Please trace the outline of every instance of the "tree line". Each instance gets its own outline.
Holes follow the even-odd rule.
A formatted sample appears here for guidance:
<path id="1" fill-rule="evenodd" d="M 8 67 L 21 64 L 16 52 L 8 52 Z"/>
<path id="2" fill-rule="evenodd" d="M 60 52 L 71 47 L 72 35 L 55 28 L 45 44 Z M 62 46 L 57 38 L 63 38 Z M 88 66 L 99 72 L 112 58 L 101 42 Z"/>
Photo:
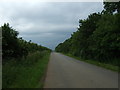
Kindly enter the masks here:
<path id="1" fill-rule="evenodd" d="M 79 27 L 78 27 L 76 32 L 72 32 L 74 33 L 70 35 L 72 36 L 66 40 L 62 43 L 61 43 L 54 49 L 58 52 L 60 52 L 68 54 L 68 53 L 81 58 L 84 59 L 89 59 L 100 61 L 98 62 L 109 63 L 115 65 L 120 65 L 120 61 L 119 63 L 120 57 L 120 2 L 104 2 L 104 9 L 102 12 L 94 13 L 90 14 L 87 19 L 81 20 L 79 20 Z"/>
<path id="2" fill-rule="evenodd" d="M 10 27 L 9 23 L 5 23 L 4 25 L 0 27 L 2 31 L 2 54 L 3 62 L 8 61 L 6 60 L 10 60 L 10 58 L 18 58 L 25 57 L 30 53 L 32 53 L 38 51 L 42 51 L 47 50 L 51 51 L 50 49 L 42 46 L 32 42 L 30 41 L 32 40 L 28 41 L 25 40 L 21 38 L 23 37 L 18 37 L 19 33 L 19 32 L 14 29 L 11 27 Z"/>

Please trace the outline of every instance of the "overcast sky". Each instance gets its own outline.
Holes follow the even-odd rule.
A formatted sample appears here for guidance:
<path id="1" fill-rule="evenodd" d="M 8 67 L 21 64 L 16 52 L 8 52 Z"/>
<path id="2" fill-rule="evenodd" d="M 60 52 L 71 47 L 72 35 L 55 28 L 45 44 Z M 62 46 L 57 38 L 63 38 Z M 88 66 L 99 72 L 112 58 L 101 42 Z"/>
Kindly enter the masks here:
<path id="1" fill-rule="evenodd" d="M 34 0 L 31 2 L 32 1 L 26 2 L 20 2 L 21 0 L 17 1 L 19 2 L 0 2 L 0 25 L 2 25 L 5 23 L 9 23 L 10 25 L 11 26 L 18 31 L 20 32 L 19 37 L 23 37 L 23 39 L 28 40 L 32 40 L 32 42 L 34 42 L 52 49 L 54 49 L 57 45 L 65 40 L 71 36 L 71 34 L 77 30 L 76 28 L 78 27 L 79 23 L 78 24 L 79 19 L 86 19 L 89 14 L 96 12 L 101 12 L 103 9 L 103 3 L 101 2 L 75 2 L 77 3 L 71 2 L 33 2 Z"/>

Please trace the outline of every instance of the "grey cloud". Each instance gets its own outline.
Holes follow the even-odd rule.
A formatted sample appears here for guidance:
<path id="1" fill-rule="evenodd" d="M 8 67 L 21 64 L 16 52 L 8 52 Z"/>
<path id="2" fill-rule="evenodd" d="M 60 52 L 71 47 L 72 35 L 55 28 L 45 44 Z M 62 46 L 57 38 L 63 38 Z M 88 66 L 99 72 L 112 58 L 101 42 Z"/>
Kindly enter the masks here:
<path id="1" fill-rule="evenodd" d="M 91 13 L 98 12 L 102 11 L 103 7 L 103 4 L 100 2 L 89 2 L 85 3 L 81 2 L 80 3 L 76 2 L 76 3 L 71 2 L 57 3 L 59 2 L 42 3 L 20 2 L 21 1 L 14 3 L 9 2 L 7 3 L 0 2 L 0 11 L 2 19 L 1 20 L 0 24 L 2 24 L 6 22 L 9 22 L 12 27 L 19 31 L 20 35 L 18 36 L 22 36 L 22 37 L 27 40 L 31 40 L 36 43 L 38 43 L 53 49 L 58 43 L 62 42 L 66 39 L 69 38 L 73 31 L 74 32 L 78 29 L 76 29 L 79 24 L 78 21 L 80 19 L 85 19 Z"/>

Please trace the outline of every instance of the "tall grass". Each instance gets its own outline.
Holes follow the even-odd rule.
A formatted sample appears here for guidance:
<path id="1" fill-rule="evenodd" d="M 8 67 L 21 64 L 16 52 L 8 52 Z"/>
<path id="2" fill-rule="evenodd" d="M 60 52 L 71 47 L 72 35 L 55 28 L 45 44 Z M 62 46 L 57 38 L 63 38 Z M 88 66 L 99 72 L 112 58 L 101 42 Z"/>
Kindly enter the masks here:
<path id="1" fill-rule="evenodd" d="M 43 76 L 45 72 L 45 70 L 47 66 L 49 59 L 50 52 L 46 51 L 41 52 L 37 51 L 39 52 L 31 53 L 25 58 L 20 59 L 16 60 L 17 59 L 10 60 L 6 63 L 3 66 L 3 76 L 2 78 L 3 82 L 2 84 L 3 88 L 34 88 L 38 86 L 42 87 L 39 85 L 37 84 L 39 84 L 43 85 L 40 82 L 40 81 Z"/>

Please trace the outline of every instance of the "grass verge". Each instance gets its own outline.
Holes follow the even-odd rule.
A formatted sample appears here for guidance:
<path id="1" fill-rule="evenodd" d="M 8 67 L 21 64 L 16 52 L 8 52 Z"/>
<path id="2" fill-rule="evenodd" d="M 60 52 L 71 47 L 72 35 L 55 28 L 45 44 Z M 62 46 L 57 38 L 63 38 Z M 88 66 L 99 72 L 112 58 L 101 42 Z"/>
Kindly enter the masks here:
<path id="1" fill-rule="evenodd" d="M 120 72 L 119 66 L 115 66 L 110 64 L 103 63 L 93 60 L 86 60 L 82 59 L 79 57 L 74 56 L 70 54 L 61 53 L 68 56 L 69 56 L 78 60 L 86 62 L 91 64 L 105 68 L 109 70 L 115 71 L 116 72 Z"/>
<path id="2" fill-rule="evenodd" d="M 22 59 L 21 61 L 15 60 L 11 60 L 4 65 L 3 68 L 3 88 L 42 88 L 43 84 L 43 82 L 41 80 L 44 74 L 49 60 L 50 52 L 46 51 L 47 52 L 39 52 L 33 53 L 29 55 L 28 55 L 26 59 Z"/>

